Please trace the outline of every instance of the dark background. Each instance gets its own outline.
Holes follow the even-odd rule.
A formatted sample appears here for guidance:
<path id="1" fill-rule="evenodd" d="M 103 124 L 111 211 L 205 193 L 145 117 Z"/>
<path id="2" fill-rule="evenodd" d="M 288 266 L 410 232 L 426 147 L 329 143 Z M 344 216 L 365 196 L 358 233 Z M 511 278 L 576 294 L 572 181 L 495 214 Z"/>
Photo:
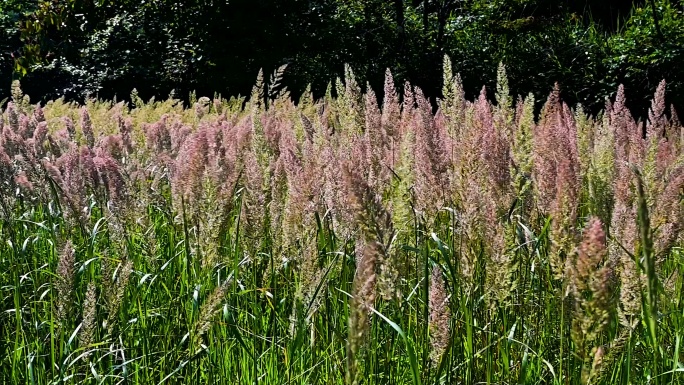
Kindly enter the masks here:
<path id="1" fill-rule="evenodd" d="M 127 99 L 134 87 L 142 98 L 166 98 L 173 89 L 177 98 L 186 98 L 193 89 L 199 95 L 248 96 L 261 67 L 267 74 L 287 62 L 283 83 L 296 98 L 310 85 L 315 96 L 322 96 L 330 82 L 343 75 L 345 62 L 351 65 L 360 84 L 368 84 L 381 96 L 385 68 L 390 68 L 399 87 L 407 80 L 423 89 L 431 98 L 440 96 L 443 54 L 447 54 L 462 77 L 467 96 L 472 99 L 483 85 L 494 86 L 498 62 L 506 64 L 512 93 L 525 95 L 531 91 L 541 103 L 556 82 L 560 83 L 563 98 L 571 104 L 580 103 L 596 114 L 621 83 L 625 84 L 630 105 L 637 116 L 644 116 L 658 81 L 668 80 L 667 102 L 684 107 L 684 18 L 682 1 L 668 0 L 623 1 L 619 0 L 281 0 L 6 0 L 0 7 L 0 100 L 9 96 L 11 80 L 20 78 L 23 90 L 36 102 L 61 97 L 76 101 L 89 97 Z"/>

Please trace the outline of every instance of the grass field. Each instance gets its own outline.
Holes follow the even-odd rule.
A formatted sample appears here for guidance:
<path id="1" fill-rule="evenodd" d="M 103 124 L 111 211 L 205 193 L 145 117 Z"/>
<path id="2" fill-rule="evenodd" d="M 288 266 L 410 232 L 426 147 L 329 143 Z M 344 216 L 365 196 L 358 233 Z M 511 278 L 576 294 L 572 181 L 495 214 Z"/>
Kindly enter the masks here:
<path id="1" fill-rule="evenodd" d="M 626 107 L 623 88 L 596 118 L 564 104 L 555 88 L 536 118 L 533 98 L 510 97 L 503 66 L 493 100 L 484 93 L 468 102 L 446 58 L 443 95 L 436 112 L 420 90 L 406 83 L 400 96 L 388 71 L 383 101 L 370 90 L 364 94 L 350 71 L 319 101 L 306 94 L 296 104 L 278 85 L 280 73 L 259 77 L 250 99 L 194 98 L 188 109 L 175 99 L 144 102 L 133 92 L 131 104 L 93 100 L 83 106 L 57 100 L 36 106 L 16 87 L 2 117 L 0 148 L 0 384 L 684 384 L 681 338 L 684 333 L 682 250 L 684 167 L 684 133 L 675 113 L 665 105 L 664 82 L 656 90 L 646 123 L 635 121 Z"/>

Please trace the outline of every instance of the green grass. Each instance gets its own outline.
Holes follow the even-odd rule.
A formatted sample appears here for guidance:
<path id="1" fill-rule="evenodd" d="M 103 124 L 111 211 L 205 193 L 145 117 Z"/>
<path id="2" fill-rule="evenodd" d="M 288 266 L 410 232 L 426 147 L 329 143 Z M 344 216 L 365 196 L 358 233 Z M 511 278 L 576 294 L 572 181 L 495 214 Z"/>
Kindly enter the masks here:
<path id="1" fill-rule="evenodd" d="M 226 251 L 219 265 L 205 270 L 188 249 L 182 226 L 173 223 L 168 216 L 150 208 L 151 228 L 128 233 L 124 256 L 107 250 L 122 249 L 122 245 L 113 245 L 108 237 L 107 220 L 73 238 L 77 259 L 73 301 L 75 306 L 61 326 L 55 318 L 57 250 L 63 231 L 61 219 L 39 206 L 16 211 L 14 221 L 2 223 L 3 242 L 0 251 L 2 301 L 0 382 L 22 384 L 91 383 L 128 383 L 141 384 L 180 383 L 283 384 L 344 383 L 348 304 L 355 265 L 348 248 L 324 228 L 318 229 L 319 258 L 327 267 L 325 280 L 317 289 L 320 303 L 308 319 L 310 304 L 294 302 L 297 279 L 289 267 L 271 272 L 266 283 L 260 261 L 245 258 L 239 245 L 230 244 L 239 235 L 236 227 L 226 235 Z M 469 294 L 460 290 L 450 262 L 455 260 L 456 236 L 446 230 L 432 239 L 419 233 L 417 244 L 402 245 L 400 257 L 413 261 L 405 286 L 412 289 L 394 303 L 379 303 L 363 354 L 362 375 L 364 383 L 392 384 L 489 383 L 548 384 L 579 383 L 578 358 L 574 356 L 560 287 L 551 283 L 544 259 L 545 234 L 532 234 L 532 244 L 522 245 L 515 252 L 520 261 L 514 278 L 518 283 L 509 306 L 490 309 L 479 285 Z M 644 315 L 644 324 L 629 335 L 603 383 L 645 383 L 681 383 L 680 344 L 684 314 L 682 308 L 662 308 L 656 315 Z M 445 264 L 452 297 L 451 342 L 441 363 L 429 362 L 423 263 Z M 109 314 L 103 292 L 106 288 L 103 266 L 118 267 L 123 258 L 129 258 L 135 266 L 116 314 Z M 96 323 L 93 342 L 85 347 L 77 337 L 88 282 L 93 282 L 97 289 Z M 224 284 L 227 292 L 206 333 L 197 337 L 197 322 L 213 289 Z M 147 255 L 147 235 L 155 232 L 155 254 Z M 677 302 L 681 301 L 682 277 L 677 278 Z M 276 258 L 264 248 L 258 256 L 266 260 Z M 613 324 L 603 343 L 609 343 L 617 327 Z M 111 334 L 103 323 L 113 323 Z M 481 270 L 475 279 L 482 282 Z"/>

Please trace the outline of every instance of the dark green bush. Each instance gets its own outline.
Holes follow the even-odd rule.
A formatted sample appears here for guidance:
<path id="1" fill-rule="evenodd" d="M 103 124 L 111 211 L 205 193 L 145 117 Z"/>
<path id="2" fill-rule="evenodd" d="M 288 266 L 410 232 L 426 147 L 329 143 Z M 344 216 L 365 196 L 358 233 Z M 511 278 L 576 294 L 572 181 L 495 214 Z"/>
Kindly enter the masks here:
<path id="1" fill-rule="evenodd" d="M 30 2 L 10 1 L 0 9 L 3 40 L 0 72 L 7 91 L 10 79 L 29 72 L 21 81 L 28 93 L 44 98 L 65 97 L 79 99 L 91 94 L 106 98 L 126 96 L 135 87 L 143 98 L 167 96 L 172 89 L 182 96 L 195 89 L 201 94 L 245 95 L 250 93 L 252 82 L 261 67 L 267 74 L 285 63 L 289 65 L 283 82 L 297 98 L 309 84 L 315 96 L 322 96 L 329 82 L 343 75 L 345 62 L 351 65 L 360 84 L 381 92 L 386 68 L 390 68 L 399 84 L 406 80 L 422 88 L 427 96 L 439 96 L 441 85 L 441 59 L 445 53 L 454 58 L 455 70 L 461 73 L 467 95 L 472 99 L 483 85 L 494 87 L 498 62 L 506 63 L 513 95 L 533 93 L 541 102 L 557 81 L 564 99 L 571 104 L 580 103 L 595 113 L 603 108 L 605 98 L 614 94 L 619 84 L 625 85 L 636 114 L 644 115 L 655 86 L 662 78 L 668 81 L 668 101 L 682 106 L 684 92 L 683 75 L 678 66 L 684 55 L 684 20 L 681 1 L 669 0 L 637 1 L 465 0 L 396 0 L 390 1 L 280 0 L 215 2 L 209 0 L 123 1 L 37 0 Z"/>

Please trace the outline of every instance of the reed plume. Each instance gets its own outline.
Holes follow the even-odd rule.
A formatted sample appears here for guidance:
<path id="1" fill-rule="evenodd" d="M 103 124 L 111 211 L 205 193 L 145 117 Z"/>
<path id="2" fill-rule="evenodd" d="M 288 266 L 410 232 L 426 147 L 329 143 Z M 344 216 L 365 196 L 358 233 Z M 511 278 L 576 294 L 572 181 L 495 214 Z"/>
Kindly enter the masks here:
<path id="1" fill-rule="evenodd" d="M 600 347 L 596 343 L 608 326 L 614 311 L 613 293 L 614 267 L 608 255 L 606 244 L 606 237 L 601 221 L 596 218 L 590 218 L 577 251 L 569 260 L 566 270 L 567 281 L 574 301 L 574 314 L 572 324 L 572 337 L 578 349 L 578 353 L 583 361 L 582 372 L 582 382 L 586 384 L 591 383 L 599 368 L 602 355 L 599 351 Z"/>
<path id="2" fill-rule="evenodd" d="M 447 293 L 441 269 L 437 264 L 432 269 L 429 293 L 429 319 L 431 350 L 430 354 L 432 363 L 437 366 L 442 358 L 449 344 L 450 334 L 449 319 L 450 321 L 450 297 Z"/>

